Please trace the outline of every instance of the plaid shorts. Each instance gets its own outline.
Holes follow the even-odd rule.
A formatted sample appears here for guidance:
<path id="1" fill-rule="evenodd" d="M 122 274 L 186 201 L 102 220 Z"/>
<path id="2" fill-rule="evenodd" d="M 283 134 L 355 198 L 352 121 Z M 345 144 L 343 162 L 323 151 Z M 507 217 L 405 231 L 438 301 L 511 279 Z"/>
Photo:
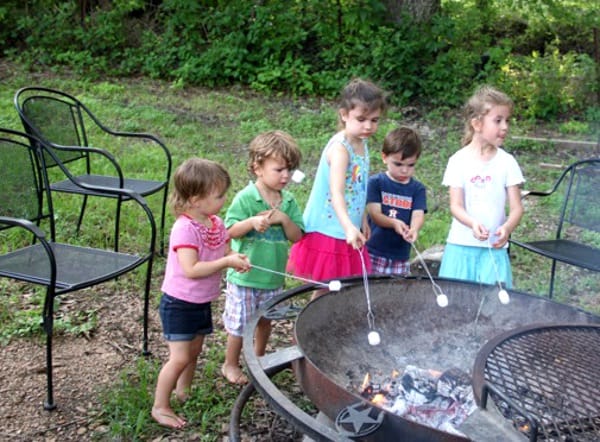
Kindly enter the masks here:
<path id="1" fill-rule="evenodd" d="M 372 273 L 376 274 L 389 275 L 408 276 L 410 273 L 410 261 L 406 260 L 395 260 L 370 254 L 372 269 Z"/>
<path id="2" fill-rule="evenodd" d="M 273 289 L 274 290 L 258 289 L 249 287 L 241 286 L 227 282 L 226 291 L 226 299 L 224 311 L 222 316 L 225 328 L 228 333 L 235 336 L 243 336 L 244 326 L 255 312 L 267 302 L 283 292 L 283 288 Z"/>

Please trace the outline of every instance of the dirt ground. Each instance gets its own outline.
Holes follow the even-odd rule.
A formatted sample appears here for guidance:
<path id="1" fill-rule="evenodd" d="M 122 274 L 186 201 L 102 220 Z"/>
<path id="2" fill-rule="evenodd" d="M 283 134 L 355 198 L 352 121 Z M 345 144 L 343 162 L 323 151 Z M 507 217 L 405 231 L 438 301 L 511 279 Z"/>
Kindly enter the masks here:
<path id="1" fill-rule="evenodd" d="M 115 296 L 103 296 L 96 291 L 85 291 L 64 300 L 63 305 L 71 303 L 73 308 L 97 310 L 98 324 L 92 335 L 87 337 L 57 336 L 54 341 L 54 387 L 57 409 L 47 412 L 42 405 L 46 397 L 45 340 L 16 339 L 6 346 L 0 347 L 0 357 L 2 364 L 0 375 L 1 394 L 0 413 L 3 417 L 0 439 L 31 441 L 37 440 L 54 441 L 89 440 L 93 431 L 101 433 L 107 431 L 99 427 L 96 414 L 101 406 L 97 392 L 102 388 L 111 384 L 122 368 L 140 357 L 142 327 L 141 323 L 142 303 L 136 296 L 124 294 L 127 302 L 122 302 L 118 309 L 113 308 Z M 151 312 L 151 339 L 156 347 L 160 331 L 155 312 Z"/>
<path id="2" fill-rule="evenodd" d="M 103 426 L 101 393 L 116 383 L 124 368 L 133 366 L 141 356 L 142 316 L 142 299 L 137 295 L 125 292 L 114 294 L 118 287 L 110 284 L 91 290 L 84 290 L 61 300 L 61 310 L 95 311 L 98 322 L 90 336 L 57 335 L 54 340 L 54 396 L 57 407 L 54 411 L 47 411 L 42 407 L 46 398 L 45 341 L 42 337 L 38 339 L 15 339 L 5 346 L 0 346 L 1 369 L 0 374 L 0 414 L 4 420 L 0 428 L 0 440 L 57 442 L 69 441 L 114 440 L 109 434 L 109 429 Z M 240 435 L 243 440 L 257 440 L 247 436 L 253 434 L 269 434 L 269 440 L 288 441 L 302 439 L 292 426 L 274 414 L 259 396 L 254 395 L 254 406 L 259 408 L 251 420 L 243 420 Z M 150 351 L 155 358 L 167 359 L 166 347 L 162 341 L 160 320 L 156 309 L 151 308 L 149 326 Z M 222 328 L 220 316 L 217 312 L 222 310 L 222 296 L 215 304 L 213 314 L 215 329 Z M 154 441 L 180 441 L 182 436 L 175 433 L 171 436 L 158 436 Z M 222 440 L 226 441 L 229 433 L 228 422 L 222 424 Z"/>

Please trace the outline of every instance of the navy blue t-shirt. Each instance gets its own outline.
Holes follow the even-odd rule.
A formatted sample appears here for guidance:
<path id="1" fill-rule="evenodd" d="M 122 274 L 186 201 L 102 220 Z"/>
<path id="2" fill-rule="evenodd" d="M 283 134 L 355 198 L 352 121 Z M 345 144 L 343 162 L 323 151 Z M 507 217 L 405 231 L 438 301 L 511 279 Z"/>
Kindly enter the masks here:
<path id="1" fill-rule="evenodd" d="M 401 220 L 410 227 L 411 215 L 413 210 L 422 210 L 427 213 L 426 198 L 426 187 L 421 183 L 412 177 L 406 185 L 392 180 L 384 173 L 380 173 L 369 178 L 367 190 L 367 203 L 380 203 L 382 214 Z M 395 260 L 409 260 L 411 245 L 392 229 L 379 227 L 369 217 L 369 222 L 371 229 L 371 236 L 367 243 L 368 251 L 374 255 Z"/>

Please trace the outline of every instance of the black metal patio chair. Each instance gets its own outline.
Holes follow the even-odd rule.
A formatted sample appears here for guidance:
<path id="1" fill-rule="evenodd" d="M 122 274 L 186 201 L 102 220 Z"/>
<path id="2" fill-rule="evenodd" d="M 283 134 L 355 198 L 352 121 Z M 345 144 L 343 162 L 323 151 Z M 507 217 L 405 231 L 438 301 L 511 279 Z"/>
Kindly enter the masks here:
<path id="1" fill-rule="evenodd" d="M 0 199 L 0 276 L 45 287 L 45 294 L 42 312 L 42 326 L 46 336 L 46 360 L 47 396 L 44 406 L 49 410 L 55 408 L 53 385 L 52 342 L 55 310 L 59 296 L 111 280 L 146 264 L 145 281 L 143 290 L 143 353 L 148 355 L 148 314 L 151 277 L 156 238 L 156 227 L 153 215 L 144 198 L 130 190 L 124 189 L 93 187 L 80 181 L 70 173 L 55 153 L 30 135 L 7 129 L 0 129 L 0 175 L 3 185 Z M 46 159 L 50 159 L 62 170 L 73 185 L 104 196 L 109 194 L 133 201 L 139 208 L 139 227 L 136 231 L 142 239 L 130 243 L 141 250 L 126 253 L 82 246 L 70 243 L 59 243 L 54 241 L 55 213 L 47 175 Z M 48 225 L 49 236 L 42 227 Z"/>
<path id="2" fill-rule="evenodd" d="M 69 164 L 69 169 L 79 182 L 95 186 L 129 189 L 145 197 L 162 192 L 161 214 L 159 224 L 159 253 L 163 253 L 164 247 L 166 206 L 172 163 L 170 151 L 161 140 L 152 134 L 133 132 L 119 132 L 108 128 L 78 99 L 64 92 L 43 87 L 32 87 L 20 88 L 15 94 L 14 103 L 26 132 L 34 136 L 53 148 L 58 158 L 65 164 Z M 83 199 L 77 225 L 78 233 L 81 226 L 89 196 L 113 198 L 117 199 L 114 248 L 118 251 L 119 228 L 122 203 L 130 198 L 125 194 L 98 192 L 92 188 L 77 186 L 72 181 L 62 176 L 57 180 L 50 180 L 51 191 L 82 195 Z M 48 157 L 45 166 L 52 168 L 57 165 Z M 152 169 L 161 171 L 156 175 L 152 176 L 147 172 Z"/>
<path id="3" fill-rule="evenodd" d="M 525 197 L 534 196 L 548 198 L 564 189 L 564 194 L 559 197 L 560 209 L 554 238 L 530 241 L 511 238 L 511 243 L 552 260 L 549 291 L 549 297 L 553 296 L 556 265 L 558 261 L 597 272 L 600 271 L 600 209 L 600 158 L 596 158 L 578 161 L 567 167 L 558 178 L 551 190 L 547 191 L 529 191 L 524 193 Z"/>

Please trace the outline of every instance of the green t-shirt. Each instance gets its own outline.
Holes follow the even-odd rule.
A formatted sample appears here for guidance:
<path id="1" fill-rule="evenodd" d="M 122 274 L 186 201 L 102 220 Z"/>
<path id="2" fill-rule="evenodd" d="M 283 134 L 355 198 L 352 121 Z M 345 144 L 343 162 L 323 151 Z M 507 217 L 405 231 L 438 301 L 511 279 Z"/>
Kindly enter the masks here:
<path id="1" fill-rule="evenodd" d="M 270 269 L 281 273 L 285 272 L 290 244 L 281 225 L 273 225 L 263 233 L 252 230 L 242 237 L 230 240 L 232 250 L 247 255 L 251 264 Z M 237 222 L 247 219 L 271 208 L 262 198 L 255 184 L 251 182 L 243 189 L 237 193 L 227 211 L 224 221 L 227 229 Z M 227 280 L 233 284 L 248 287 L 271 290 L 283 287 L 285 277 L 280 275 L 254 268 L 246 273 L 240 273 L 230 268 L 227 273 Z M 282 202 L 279 210 L 287 214 L 294 223 L 304 231 L 304 226 L 301 211 L 293 195 L 286 190 L 282 190 Z"/>

